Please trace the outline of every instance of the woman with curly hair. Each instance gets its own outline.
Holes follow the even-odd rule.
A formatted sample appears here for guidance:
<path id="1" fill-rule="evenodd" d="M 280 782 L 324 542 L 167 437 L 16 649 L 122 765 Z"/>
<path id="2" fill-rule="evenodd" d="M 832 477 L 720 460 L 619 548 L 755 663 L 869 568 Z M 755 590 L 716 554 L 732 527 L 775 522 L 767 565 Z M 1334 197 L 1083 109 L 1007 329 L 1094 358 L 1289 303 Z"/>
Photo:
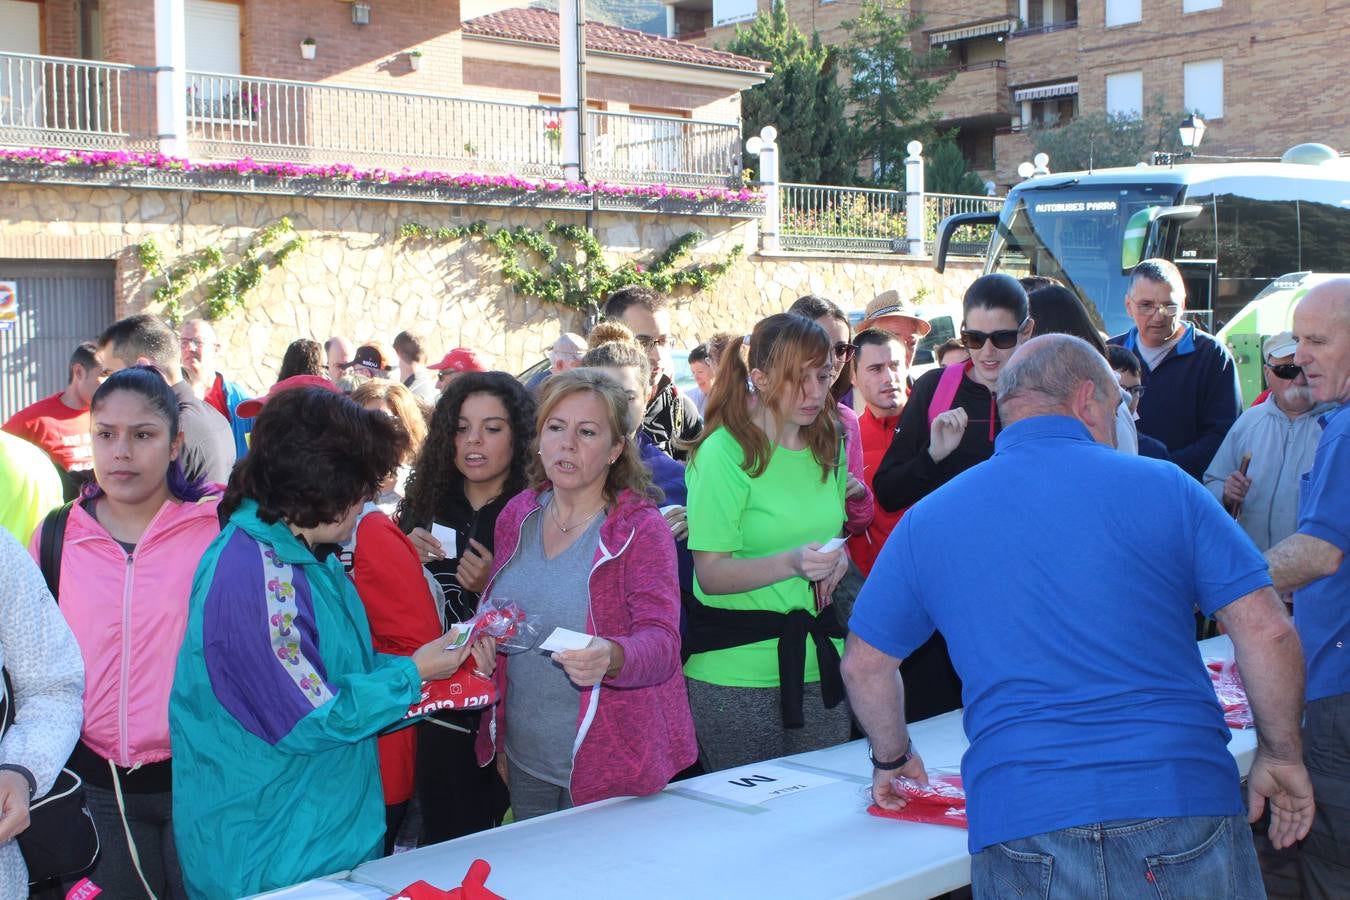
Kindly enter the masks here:
<path id="1" fill-rule="evenodd" d="M 584 368 L 555 375 L 545 384 L 539 403 L 537 453 L 531 460 L 530 487 L 508 503 L 497 524 L 498 553 L 486 596 L 515 600 L 547 635 L 558 626 L 592 636 L 583 648 L 552 653 L 523 653 L 499 667 L 495 728 L 479 730 L 479 761 L 485 764 L 494 756 L 508 768 L 512 810 L 519 820 L 610 797 L 653 794 L 696 759 L 696 749 L 686 693 L 680 675 L 679 590 L 673 537 L 654 500 L 650 476 L 629 436 L 635 429 L 628 394 L 609 374 Z"/>
<path id="2" fill-rule="evenodd" d="M 280 382 L 297 375 L 309 375 L 327 378 L 328 372 L 324 362 L 322 345 L 311 339 L 302 338 L 294 341 L 288 346 L 283 356 L 276 381 Z"/>
<path id="3" fill-rule="evenodd" d="M 174 834 L 189 894 L 210 897 L 241 897 L 354 867 L 381 854 L 386 829 L 375 734 L 401 721 L 422 698 L 424 681 L 450 678 L 469 657 L 471 646 L 450 650 L 451 636 L 437 636 L 408 657 L 376 653 L 361 599 L 336 558 L 316 556 L 314 547 L 346 540 L 365 501 L 399 462 L 408 437 L 392 417 L 365 410 L 327 388 L 307 387 L 274 391 L 257 417 L 250 452 L 233 470 L 221 507 L 229 522 L 199 562 L 168 708 L 173 751 Z"/>
<path id="4" fill-rule="evenodd" d="M 410 475 L 399 515 L 400 523 L 443 592 L 443 616 L 446 622 L 460 621 L 474 615 L 493 560 L 494 528 L 505 503 L 526 486 L 526 468 L 534 435 L 534 399 L 516 379 L 503 372 L 465 372 L 449 385 L 436 407 L 426 441 Z M 505 786 L 493 767 L 478 767 L 474 754 L 474 742 L 481 715 L 465 712 L 444 712 L 430 718 L 418 727 L 416 789 L 422 814 L 422 843 L 437 843 L 499 825 L 508 805 Z"/>

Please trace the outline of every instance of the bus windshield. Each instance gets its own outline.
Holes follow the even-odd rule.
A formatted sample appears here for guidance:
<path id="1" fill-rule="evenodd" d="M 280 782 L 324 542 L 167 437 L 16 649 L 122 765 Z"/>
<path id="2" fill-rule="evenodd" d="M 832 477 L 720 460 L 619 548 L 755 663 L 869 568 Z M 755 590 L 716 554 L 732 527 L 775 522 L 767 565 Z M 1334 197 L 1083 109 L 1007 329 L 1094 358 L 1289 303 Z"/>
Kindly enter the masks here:
<path id="1" fill-rule="evenodd" d="M 1122 246 L 1128 221 L 1142 209 L 1175 205 L 1183 186 L 1169 183 L 1085 186 L 1072 179 L 1020 186 L 1008 200 L 991 243 L 986 271 L 1001 271 L 1019 277 L 1031 274 L 1049 276 L 1066 284 L 1100 313 L 1105 330 L 1113 335 L 1131 327 L 1123 305 L 1129 274 L 1122 270 Z"/>

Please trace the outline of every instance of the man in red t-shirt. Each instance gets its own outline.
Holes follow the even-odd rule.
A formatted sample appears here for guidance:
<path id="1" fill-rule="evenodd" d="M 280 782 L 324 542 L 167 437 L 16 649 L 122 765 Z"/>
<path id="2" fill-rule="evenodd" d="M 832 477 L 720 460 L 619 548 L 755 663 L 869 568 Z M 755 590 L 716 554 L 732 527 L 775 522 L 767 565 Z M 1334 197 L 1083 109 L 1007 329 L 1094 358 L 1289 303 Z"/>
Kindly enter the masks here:
<path id="1" fill-rule="evenodd" d="M 906 400 L 907 348 L 895 334 L 879 328 L 870 328 L 859 333 L 854 340 L 855 348 L 853 385 L 864 404 L 859 420 L 866 481 L 870 487 L 876 471 L 889 447 Z M 878 506 L 872 522 L 866 531 L 849 539 L 850 555 L 863 574 L 867 575 L 883 544 L 903 512 L 890 513 Z"/>
<path id="2" fill-rule="evenodd" d="M 179 338 L 181 365 L 183 377 L 194 393 L 207 406 L 217 411 L 230 425 L 236 444 L 236 455 L 242 457 L 247 451 L 247 436 L 252 430 L 252 421 L 238 416 L 236 410 L 240 402 L 247 399 L 248 393 L 237 384 L 226 379 L 216 368 L 220 346 L 212 325 L 206 319 L 189 319 L 183 324 Z"/>
<path id="3" fill-rule="evenodd" d="M 96 359 L 97 346 L 90 341 L 79 344 L 70 358 L 67 385 L 64 390 L 18 411 L 4 423 L 3 430 L 41 447 L 62 470 L 75 476 L 76 481 L 87 479 L 92 469 L 92 448 L 88 410 L 94 393 L 108 374 Z"/>

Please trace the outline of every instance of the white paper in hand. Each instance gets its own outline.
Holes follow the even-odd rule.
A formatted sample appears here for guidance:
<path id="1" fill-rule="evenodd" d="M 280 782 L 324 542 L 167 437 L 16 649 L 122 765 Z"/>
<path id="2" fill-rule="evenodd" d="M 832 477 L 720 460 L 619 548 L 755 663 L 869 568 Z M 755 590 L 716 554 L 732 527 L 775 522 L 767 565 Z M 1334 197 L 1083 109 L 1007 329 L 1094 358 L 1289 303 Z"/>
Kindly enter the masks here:
<path id="1" fill-rule="evenodd" d="M 430 530 L 433 537 L 439 541 L 442 546 L 443 551 L 447 557 L 458 557 L 458 534 L 456 529 L 433 522 Z"/>
<path id="2" fill-rule="evenodd" d="M 839 549 L 845 544 L 845 537 L 835 537 L 818 548 L 816 552 L 823 553 L 829 553 Z"/>
<path id="3" fill-rule="evenodd" d="M 548 653 L 583 649 L 589 645 L 592 639 L 591 635 L 560 627 L 556 627 L 553 631 L 537 649 Z"/>

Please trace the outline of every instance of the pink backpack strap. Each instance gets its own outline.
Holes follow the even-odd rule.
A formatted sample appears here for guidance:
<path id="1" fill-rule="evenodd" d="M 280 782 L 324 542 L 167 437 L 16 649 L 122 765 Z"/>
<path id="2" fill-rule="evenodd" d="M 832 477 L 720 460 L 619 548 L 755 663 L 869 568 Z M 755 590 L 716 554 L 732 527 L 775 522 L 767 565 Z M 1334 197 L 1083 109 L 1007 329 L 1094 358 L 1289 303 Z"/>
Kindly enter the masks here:
<path id="1" fill-rule="evenodd" d="M 949 365 L 944 368 L 928 411 L 928 423 L 930 427 L 937 416 L 951 409 L 956 395 L 966 371 L 973 368 L 973 364 L 968 361 L 963 363 Z"/>

